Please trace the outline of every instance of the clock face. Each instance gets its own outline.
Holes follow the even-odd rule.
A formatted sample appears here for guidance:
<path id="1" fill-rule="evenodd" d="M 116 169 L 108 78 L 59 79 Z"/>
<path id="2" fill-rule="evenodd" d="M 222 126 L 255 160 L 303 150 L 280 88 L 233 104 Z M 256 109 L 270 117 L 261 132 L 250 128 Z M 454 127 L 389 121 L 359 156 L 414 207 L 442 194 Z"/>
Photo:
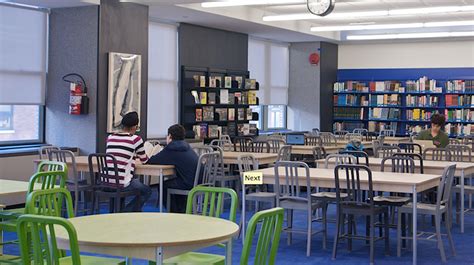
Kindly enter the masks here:
<path id="1" fill-rule="evenodd" d="M 334 6 L 334 0 L 307 0 L 307 6 L 309 11 L 315 15 L 324 16 L 328 14 L 333 10 Z"/>

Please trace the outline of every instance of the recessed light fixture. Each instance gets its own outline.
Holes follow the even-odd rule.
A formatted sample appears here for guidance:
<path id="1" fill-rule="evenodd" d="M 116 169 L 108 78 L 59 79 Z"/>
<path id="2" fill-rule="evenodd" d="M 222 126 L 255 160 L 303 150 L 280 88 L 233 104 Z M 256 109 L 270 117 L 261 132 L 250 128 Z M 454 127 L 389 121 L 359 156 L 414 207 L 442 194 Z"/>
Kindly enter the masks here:
<path id="1" fill-rule="evenodd" d="M 306 3 L 306 0 L 230 0 L 226 1 L 221 1 L 205 2 L 201 3 L 201 6 L 206 8 L 219 7 L 245 6 L 252 5 L 264 5 L 285 4 L 299 4 Z"/>
<path id="2" fill-rule="evenodd" d="M 300 20 L 323 19 L 349 19 L 367 17 L 378 17 L 401 16 L 406 16 L 423 14 L 444 13 L 466 12 L 470 12 L 474 11 L 474 5 L 469 6 L 447 6 L 441 7 L 421 8 L 405 9 L 383 10 L 376 11 L 356 12 L 346 12 L 332 13 L 324 17 L 316 16 L 309 13 L 292 14 L 282 15 L 278 15 L 264 16 L 262 21 L 279 21 Z"/>
<path id="3" fill-rule="evenodd" d="M 465 31 L 463 32 L 435 32 L 413 33 L 387 34 L 373 35 L 351 35 L 347 36 L 347 40 L 376 40 L 397 39 L 407 39 L 424 38 L 428 38 L 451 37 L 465 37 L 474 36 L 474 31 Z"/>
<path id="4" fill-rule="evenodd" d="M 459 26 L 469 26 L 474 25 L 474 19 L 469 21 L 452 21 L 436 22 L 416 23 L 394 24 L 385 24 L 363 25 L 352 25 L 330 26 L 323 26 L 311 27 L 311 31 L 317 32 L 336 31 L 347 31 L 364 30 L 387 29 L 394 29 L 415 28 L 436 27 Z"/>

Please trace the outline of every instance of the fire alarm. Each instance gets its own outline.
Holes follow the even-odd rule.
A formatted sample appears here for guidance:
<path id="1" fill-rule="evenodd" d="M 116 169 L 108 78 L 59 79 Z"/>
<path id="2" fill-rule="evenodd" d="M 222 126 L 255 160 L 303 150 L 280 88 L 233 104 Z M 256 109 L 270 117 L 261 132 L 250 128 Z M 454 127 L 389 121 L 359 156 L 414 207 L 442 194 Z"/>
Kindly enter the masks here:
<path id="1" fill-rule="evenodd" d="M 310 53 L 309 60 L 310 64 L 313 65 L 318 65 L 319 61 L 320 61 L 320 57 L 318 53 L 312 53 L 311 55 Z"/>

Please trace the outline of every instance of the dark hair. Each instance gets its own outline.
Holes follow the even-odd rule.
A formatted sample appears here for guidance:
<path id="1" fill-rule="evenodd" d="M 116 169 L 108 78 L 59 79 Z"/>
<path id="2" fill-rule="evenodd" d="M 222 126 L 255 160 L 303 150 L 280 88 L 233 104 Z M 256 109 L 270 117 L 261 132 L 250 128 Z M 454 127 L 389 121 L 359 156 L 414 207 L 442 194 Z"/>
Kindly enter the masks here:
<path id="1" fill-rule="evenodd" d="M 438 114 L 434 114 L 431 118 L 431 123 L 439 126 L 442 128 L 444 127 L 446 120 L 444 115 Z"/>
<path id="2" fill-rule="evenodd" d="M 185 136 L 185 129 L 182 125 L 178 124 L 174 124 L 168 128 L 168 135 L 170 135 L 173 141 L 174 140 L 184 140 Z"/>
<path id="3" fill-rule="evenodd" d="M 138 113 L 134 111 L 132 112 L 130 112 L 124 115 L 121 122 L 122 126 L 126 128 L 130 128 L 139 124 L 139 120 Z"/>

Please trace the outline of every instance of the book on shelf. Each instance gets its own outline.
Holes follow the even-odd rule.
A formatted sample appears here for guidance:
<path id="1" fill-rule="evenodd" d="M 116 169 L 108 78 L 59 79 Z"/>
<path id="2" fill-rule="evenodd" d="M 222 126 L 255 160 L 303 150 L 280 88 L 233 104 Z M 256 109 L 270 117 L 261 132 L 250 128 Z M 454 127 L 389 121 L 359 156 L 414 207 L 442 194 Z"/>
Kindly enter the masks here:
<path id="1" fill-rule="evenodd" d="M 196 104 L 200 104 L 200 99 L 197 91 L 193 90 L 192 92 L 191 90 L 191 93 L 194 98 L 194 103 Z"/>
<path id="2" fill-rule="evenodd" d="M 333 91 L 336 92 L 367 92 L 370 90 L 369 89 L 365 83 L 358 82 L 354 81 L 348 81 L 344 82 L 338 82 L 334 83 L 333 87 Z"/>
<path id="3" fill-rule="evenodd" d="M 257 124 L 255 124 L 251 123 L 250 125 L 249 123 L 249 133 L 252 135 L 257 135 L 258 130 L 257 128 Z"/>
<path id="4" fill-rule="evenodd" d="M 248 92 L 242 92 L 241 95 L 241 99 L 239 103 L 240 104 L 248 104 Z"/>
<path id="5" fill-rule="evenodd" d="M 219 137 L 219 133 L 220 129 L 218 128 L 221 126 L 215 125 L 209 125 L 208 128 L 208 137 L 211 138 L 217 138 Z"/>
<path id="6" fill-rule="evenodd" d="M 445 109 L 445 113 L 444 114 L 446 118 L 447 121 L 457 121 L 470 122 L 474 122 L 474 111 L 473 111 L 470 109 Z"/>
<path id="7" fill-rule="evenodd" d="M 224 79 L 224 87 L 227 88 L 232 88 L 232 77 L 230 76 L 225 76 Z"/>
<path id="8" fill-rule="evenodd" d="M 438 113 L 438 111 L 433 111 L 422 109 L 414 109 L 412 110 L 406 110 L 406 119 L 408 120 L 412 120 L 419 121 L 417 120 L 424 121 L 429 121 L 432 115 L 436 113 Z"/>
<path id="9" fill-rule="evenodd" d="M 214 121 L 214 107 L 210 106 L 207 106 L 203 107 L 203 121 Z"/>
<path id="10" fill-rule="evenodd" d="M 362 108 L 341 108 L 337 107 L 335 108 L 334 109 L 334 116 L 335 118 L 354 119 L 364 119 L 364 109 Z"/>
<path id="11" fill-rule="evenodd" d="M 229 123 L 227 127 L 228 135 L 234 136 L 232 135 L 237 135 L 237 130 L 236 123 Z"/>
<path id="12" fill-rule="evenodd" d="M 234 104 L 242 104 L 241 101 L 242 103 L 241 99 L 242 101 L 242 93 L 240 92 L 235 92 L 234 95 Z"/>
<path id="13" fill-rule="evenodd" d="M 462 95 L 448 94 L 450 95 L 445 95 L 445 101 L 446 107 L 459 106 L 463 106 L 467 107 L 474 106 L 474 96 L 470 95 Z"/>
<path id="14" fill-rule="evenodd" d="M 351 132 L 355 129 L 358 128 L 364 128 L 365 126 L 366 125 L 362 122 L 335 122 L 333 125 L 333 131 L 343 131 L 345 130 Z"/>
<path id="15" fill-rule="evenodd" d="M 200 76 L 200 85 L 198 86 L 202 87 L 206 87 L 206 76 Z"/>
<path id="16" fill-rule="evenodd" d="M 397 132 L 398 130 L 398 122 L 390 122 L 390 123 L 374 121 L 369 121 L 368 126 L 368 131 L 371 132 L 380 132 L 380 131 L 389 129 L 394 130 Z"/>
<path id="17" fill-rule="evenodd" d="M 252 120 L 253 113 L 251 108 L 247 108 L 246 111 L 246 120 L 250 120 L 248 121 Z"/>
<path id="18" fill-rule="evenodd" d="M 244 89 L 249 90 L 251 87 L 251 80 L 247 78 L 246 80 L 245 78 L 245 84 Z"/>
<path id="19" fill-rule="evenodd" d="M 430 127 L 427 125 L 406 125 L 406 132 L 408 133 L 413 132 L 415 133 L 419 133 L 424 130 L 426 130 Z"/>
<path id="20" fill-rule="evenodd" d="M 195 121 L 198 122 L 202 121 L 203 119 L 203 110 L 200 108 L 196 108 L 195 111 Z"/>
<path id="21" fill-rule="evenodd" d="M 235 108 L 229 108 L 228 111 L 228 120 L 230 121 L 234 121 L 235 119 Z"/>
<path id="22" fill-rule="evenodd" d="M 216 77 L 214 76 L 210 76 L 209 79 L 209 87 L 215 88 L 216 86 Z"/>
<path id="23" fill-rule="evenodd" d="M 226 108 L 217 108 L 216 107 L 215 112 L 218 116 L 218 120 L 221 121 L 227 121 L 228 115 L 228 109 Z"/>
<path id="24" fill-rule="evenodd" d="M 200 87 L 200 76 L 198 75 L 193 75 L 193 79 L 194 85 L 192 86 L 196 87 Z"/>
<path id="25" fill-rule="evenodd" d="M 222 86 L 222 77 L 220 76 L 216 76 L 215 78 L 216 86 L 214 87 L 221 88 Z"/>
<path id="26" fill-rule="evenodd" d="M 235 102 L 235 94 L 233 93 L 228 93 L 228 104 L 232 104 L 231 105 L 235 104 L 236 100 Z"/>
<path id="27" fill-rule="evenodd" d="M 243 81 L 243 77 L 241 76 L 235 76 L 235 80 L 237 83 L 236 89 L 237 87 L 237 89 L 241 89 L 242 87 Z"/>
<path id="28" fill-rule="evenodd" d="M 238 116 L 237 120 L 241 121 L 245 120 L 246 115 L 245 110 L 245 108 L 238 108 Z"/>
<path id="29" fill-rule="evenodd" d="M 241 136 L 249 135 L 250 133 L 250 124 L 238 124 L 238 135 Z"/>
<path id="30" fill-rule="evenodd" d="M 257 96 L 256 91 L 248 91 L 248 104 L 255 105 L 257 104 Z"/>
<path id="31" fill-rule="evenodd" d="M 206 138 L 208 134 L 208 124 L 202 123 L 201 124 L 195 125 L 193 127 L 193 131 L 195 135 L 195 139 L 201 139 L 201 140 Z"/>
<path id="32" fill-rule="evenodd" d="M 407 95 L 406 98 L 406 105 L 409 106 L 417 106 L 424 107 L 422 106 L 438 107 L 439 105 L 439 96 L 427 95 L 422 96 L 412 95 Z"/>
<path id="33" fill-rule="evenodd" d="M 201 92 L 199 93 L 200 97 L 200 103 L 203 104 L 207 104 L 207 92 Z"/>
<path id="34" fill-rule="evenodd" d="M 445 126 L 445 131 L 448 135 L 457 136 L 469 135 L 474 134 L 473 128 L 472 124 L 463 124 L 447 123 Z"/>
<path id="35" fill-rule="evenodd" d="M 250 88 L 251 90 L 255 90 L 257 88 L 257 84 L 256 79 L 250 79 Z"/>
<path id="36" fill-rule="evenodd" d="M 227 89 L 220 89 L 219 93 L 221 94 L 219 96 L 220 100 L 220 104 L 229 104 L 229 93 Z"/>
<path id="37" fill-rule="evenodd" d="M 206 104 L 216 104 L 216 93 L 214 92 L 209 92 L 208 95 L 208 103 Z"/>

